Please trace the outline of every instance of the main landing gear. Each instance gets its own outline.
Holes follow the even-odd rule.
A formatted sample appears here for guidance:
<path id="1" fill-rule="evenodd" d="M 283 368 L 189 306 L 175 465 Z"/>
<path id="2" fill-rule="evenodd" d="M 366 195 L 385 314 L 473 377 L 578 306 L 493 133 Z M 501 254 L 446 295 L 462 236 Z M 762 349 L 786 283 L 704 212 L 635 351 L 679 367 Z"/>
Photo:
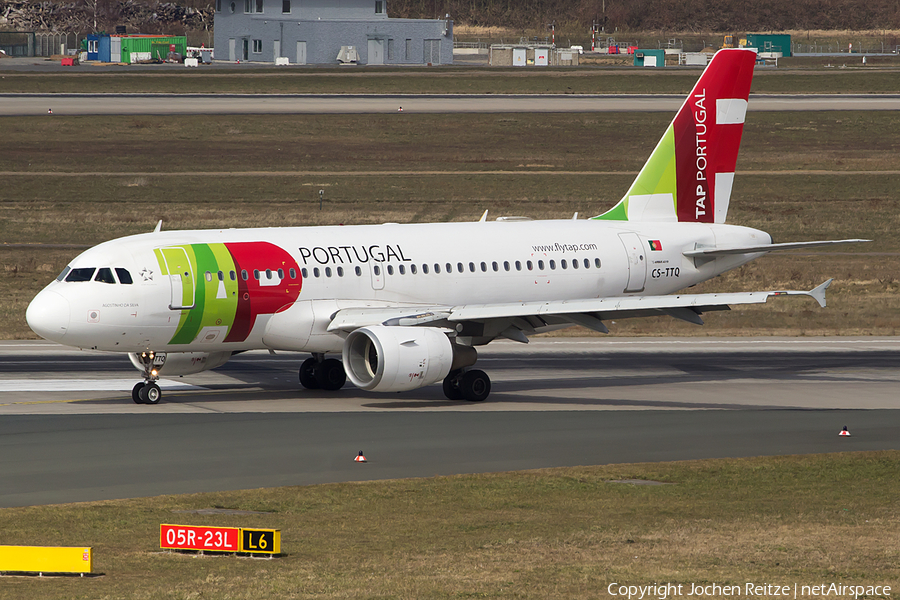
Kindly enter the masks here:
<path id="1" fill-rule="evenodd" d="M 165 361 L 165 354 L 158 355 L 153 352 L 144 352 L 140 354 L 139 358 L 144 370 L 144 375 L 145 381 L 137 383 L 132 390 L 132 399 L 137 404 L 149 404 L 154 405 L 159 404 L 162 398 L 162 393 L 160 387 L 156 382 L 158 379 L 158 369 Z"/>
<path id="2" fill-rule="evenodd" d="M 325 359 L 323 354 L 317 353 L 303 362 L 299 371 L 300 384 L 306 389 L 320 389 L 330 391 L 340 390 L 346 382 L 346 375 L 341 361 L 333 358 Z"/>
<path id="3" fill-rule="evenodd" d="M 443 393 L 449 400 L 464 400 L 472 402 L 479 402 L 485 400 L 491 391 L 491 383 L 487 374 L 483 371 L 476 369 L 463 370 L 459 369 L 450 372 L 443 381 Z"/>

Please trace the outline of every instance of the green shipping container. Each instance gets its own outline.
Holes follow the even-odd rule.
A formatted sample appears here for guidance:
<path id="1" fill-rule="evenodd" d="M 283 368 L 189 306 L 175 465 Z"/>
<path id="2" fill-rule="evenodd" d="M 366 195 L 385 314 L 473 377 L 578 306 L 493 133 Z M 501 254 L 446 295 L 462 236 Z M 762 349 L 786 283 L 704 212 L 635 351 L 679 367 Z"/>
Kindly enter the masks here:
<path id="1" fill-rule="evenodd" d="M 781 52 L 783 57 L 788 57 L 792 56 L 791 47 L 791 36 L 788 34 L 749 34 L 746 36 L 747 42 L 747 47 L 757 48 L 760 53 L 777 52 Z"/>
<path id="2" fill-rule="evenodd" d="M 635 49 L 633 66 L 642 66 L 651 67 L 649 66 L 661 67 L 665 67 L 665 51 L 661 49 Z"/>
<path id="3" fill-rule="evenodd" d="M 121 61 L 125 63 L 136 62 L 140 60 L 157 59 L 165 60 L 169 52 L 169 46 L 175 44 L 175 51 L 184 56 L 186 52 L 186 36 L 148 36 L 146 37 L 121 37 Z"/>

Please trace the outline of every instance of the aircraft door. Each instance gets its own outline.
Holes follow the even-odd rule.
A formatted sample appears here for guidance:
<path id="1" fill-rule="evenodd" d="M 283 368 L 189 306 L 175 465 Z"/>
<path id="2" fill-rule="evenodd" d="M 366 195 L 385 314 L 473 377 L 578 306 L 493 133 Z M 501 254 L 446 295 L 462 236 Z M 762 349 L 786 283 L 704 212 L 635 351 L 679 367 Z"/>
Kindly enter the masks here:
<path id="1" fill-rule="evenodd" d="M 641 240 L 638 234 L 631 232 L 618 234 L 624 246 L 628 261 L 628 279 L 624 292 L 640 292 L 644 290 L 647 272 L 647 261 L 646 254 Z"/>
<path id="2" fill-rule="evenodd" d="M 384 268 L 382 263 L 372 262 L 371 273 L 372 286 L 374 290 L 384 290 Z"/>
<path id="3" fill-rule="evenodd" d="M 171 248 L 162 248 L 161 252 L 165 261 L 171 287 L 171 299 L 169 307 L 172 310 L 182 310 L 195 308 L 195 275 L 185 249 L 177 247 Z"/>

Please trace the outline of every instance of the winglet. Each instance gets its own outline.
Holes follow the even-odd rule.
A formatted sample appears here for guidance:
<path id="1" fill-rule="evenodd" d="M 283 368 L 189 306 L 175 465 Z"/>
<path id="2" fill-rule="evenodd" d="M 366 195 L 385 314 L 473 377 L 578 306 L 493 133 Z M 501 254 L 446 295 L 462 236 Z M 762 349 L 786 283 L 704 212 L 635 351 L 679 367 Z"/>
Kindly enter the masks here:
<path id="1" fill-rule="evenodd" d="M 154 233 L 159 233 L 161 230 L 163 220 L 159 220 L 153 232 Z"/>
<path id="2" fill-rule="evenodd" d="M 487 217 L 489 210 L 486 209 L 483 214 L 479 220 L 479 222 L 486 222 Z"/>
<path id="3" fill-rule="evenodd" d="M 812 290 L 807 293 L 816 300 L 822 308 L 826 308 L 826 291 L 828 287 L 832 284 L 833 278 L 826 281 Z"/>

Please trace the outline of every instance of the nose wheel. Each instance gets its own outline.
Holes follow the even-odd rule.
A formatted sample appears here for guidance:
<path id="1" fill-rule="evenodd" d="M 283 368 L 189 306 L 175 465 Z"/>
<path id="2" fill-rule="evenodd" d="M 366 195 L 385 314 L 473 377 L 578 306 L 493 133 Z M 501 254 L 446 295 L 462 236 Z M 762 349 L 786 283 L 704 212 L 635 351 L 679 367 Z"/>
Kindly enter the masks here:
<path id="1" fill-rule="evenodd" d="M 139 355 L 139 360 L 143 368 L 145 381 L 137 383 L 132 390 L 132 399 L 137 404 L 149 404 L 154 405 L 159 404 L 162 398 L 161 390 L 159 386 L 156 382 L 158 378 L 158 370 L 164 364 L 166 355 L 162 353 L 144 352 Z"/>
<path id="2" fill-rule="evenodd" d="M 132 391 L 132 399 L 137 404 L 149 404 L 154 405 L 159 403 L 163 397 L 159 385 L 151 381 L 147 382 L 141 382 L 135 385 Z"/>

